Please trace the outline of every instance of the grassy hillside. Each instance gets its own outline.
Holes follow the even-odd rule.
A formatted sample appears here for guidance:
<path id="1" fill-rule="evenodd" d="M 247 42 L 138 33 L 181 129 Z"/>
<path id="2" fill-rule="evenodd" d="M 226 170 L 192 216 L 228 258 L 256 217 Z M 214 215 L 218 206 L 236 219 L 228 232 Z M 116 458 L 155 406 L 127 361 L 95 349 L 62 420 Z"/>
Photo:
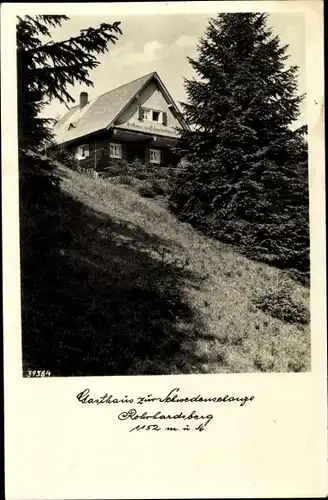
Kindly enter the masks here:
<path id="1" fill-rule="evenodd" d="M 304 371 L 310 368 L 309 290 L 293 281 L 283 272 L 240 255 L 228 246 L 200 235 L 190 227 L 177 221 L 166 209 L 162 200 L 143 198 L 129 186 L 115 185 L 107 180 L 91 179 L 78 173 L 63 169 L 61 193 L 51 207 L 37 207 L 21 214 L 23 338 L 24 369 L 49 369 L 55 375 L 165 374 L 273 371 Z"/>

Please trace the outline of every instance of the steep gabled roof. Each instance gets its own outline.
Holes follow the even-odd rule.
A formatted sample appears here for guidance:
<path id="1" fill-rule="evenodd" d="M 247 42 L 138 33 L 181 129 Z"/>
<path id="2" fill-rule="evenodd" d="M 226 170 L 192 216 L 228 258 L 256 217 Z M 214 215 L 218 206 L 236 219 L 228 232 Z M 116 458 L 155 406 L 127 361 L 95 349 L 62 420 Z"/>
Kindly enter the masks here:
<path id="1" fill-rule="evenodd" d="M 179 114 L 179 110 L 156 72 L 151 73 L 108 92 L 90 101 L 87 105 L 80 109 L 79 105 L 73 107 L 57 122 L 54 128 L 55 137 L 58 144 L 63 144 L 111 127 L 120 114 L 124 111 L 138 94 L 152 78 L 155 78 L 166 100 L 174 107 L 175 111 Z M 181 126 L 185 126 L 181 119 Z"/>

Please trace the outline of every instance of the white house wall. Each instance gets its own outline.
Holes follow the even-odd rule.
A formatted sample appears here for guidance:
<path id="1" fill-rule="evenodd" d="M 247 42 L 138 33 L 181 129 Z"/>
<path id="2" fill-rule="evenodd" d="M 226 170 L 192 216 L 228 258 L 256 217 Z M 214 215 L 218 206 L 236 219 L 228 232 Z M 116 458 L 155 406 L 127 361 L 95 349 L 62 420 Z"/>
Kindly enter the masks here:
<path id="1" fill-rule="evenodd" d="M 176 132 L 175 127 L 180 127 L 179 123 L 169 108 L 169 106 L 155 81 L 151 81 L 140 93 L 139 95 L 119 117 L 116 121 L 114 126 L 125 129 L 147 132 L 170 137 L 178 137 L 179 134 Z M 167 115 L 167 125 L 157 122 L 142 120 L 144 121 L 139 120 L 139 106 L 150 109 L 165 112 Z"/>

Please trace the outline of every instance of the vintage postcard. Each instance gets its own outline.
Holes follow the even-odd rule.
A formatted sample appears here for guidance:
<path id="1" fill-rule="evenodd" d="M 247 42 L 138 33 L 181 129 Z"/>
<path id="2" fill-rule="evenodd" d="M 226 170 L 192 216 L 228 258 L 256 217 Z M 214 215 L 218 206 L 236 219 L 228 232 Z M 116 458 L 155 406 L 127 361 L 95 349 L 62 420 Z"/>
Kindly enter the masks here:
<path id="1" fill-rule="evenodd" d="M 2 155 L 6 496 L 7 500 L 143 498 L 279 498 L 327 496 L 327 448 L 325 218 L 323 1 L 230 1 L 49 4 L 2 4 Z"/>

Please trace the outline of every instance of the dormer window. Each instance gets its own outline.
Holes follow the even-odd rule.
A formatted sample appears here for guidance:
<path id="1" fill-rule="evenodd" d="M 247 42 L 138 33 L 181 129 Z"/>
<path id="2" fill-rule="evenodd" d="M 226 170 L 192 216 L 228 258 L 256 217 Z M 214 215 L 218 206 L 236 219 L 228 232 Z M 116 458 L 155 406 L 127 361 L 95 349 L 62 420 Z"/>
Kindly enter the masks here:
<path id="1" fill-rule="evenodd" d="M 163 125 L 167 125 L 167 113 L 159 110 L 155 110 L 147 108 L 140 107 L 139 110 L 139 120 L 142 121 L 148 121 L 153 122 L 160 123 Z"/>

